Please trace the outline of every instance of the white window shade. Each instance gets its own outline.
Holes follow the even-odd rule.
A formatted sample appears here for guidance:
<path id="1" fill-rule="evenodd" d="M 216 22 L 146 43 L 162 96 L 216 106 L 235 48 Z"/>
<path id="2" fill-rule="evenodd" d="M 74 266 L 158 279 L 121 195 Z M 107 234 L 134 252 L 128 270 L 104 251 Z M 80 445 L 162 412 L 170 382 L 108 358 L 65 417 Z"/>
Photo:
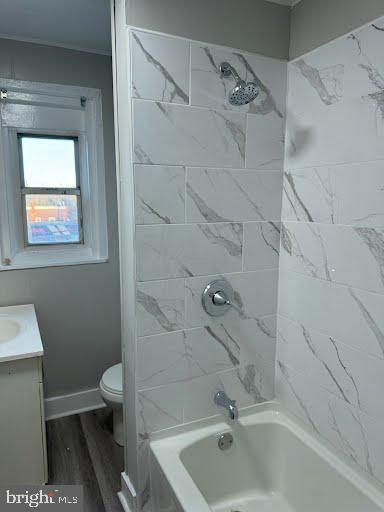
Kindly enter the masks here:
<path id="1" fill-rule="evenodd" d="M 107 261 L 108 256 L 107 226 L 106 217 L 104 155 L 101 92 L 97 89 L 75 87 L 0 79 L 0 89 L 6 92 L 0 102 L 0 270 L 46 266 L 56 266 Z M 79 189 L 81 193 L 82 230 L 80 243 L 72 244 L 33 245 L 26 243 L 23 205 L 23 172 L 21 168 L 19 138 L 24 134 L 44 136 L 71 137 L 76 140 L 77 148 Z"/>

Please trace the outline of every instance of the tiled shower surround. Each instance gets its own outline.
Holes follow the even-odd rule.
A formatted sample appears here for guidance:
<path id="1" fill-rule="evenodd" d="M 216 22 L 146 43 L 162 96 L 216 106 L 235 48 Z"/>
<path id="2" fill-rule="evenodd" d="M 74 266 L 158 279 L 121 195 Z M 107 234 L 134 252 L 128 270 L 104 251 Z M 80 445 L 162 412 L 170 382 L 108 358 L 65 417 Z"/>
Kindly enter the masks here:
<path id="1" fill-rule="evenodd" d="M 286 85 L 286 62 L 179 38 L 142 31 L 130 30 L 132 117 L 135 194 L 137 298 L 137 386 L 138 392 L 139 500 L 142 507 L 149 503 L 148 440 L 153 432 L 218 413 L 212 400 L 215 390 L 224 389 L 242 407 L 274 398 L 278 260 L 280 229 L 283 168 Z M 201 296 L 206 284 L 222 275 L 232 284 L 240 312 L 232 310 L 222 318 L 210 318 L 201 306 Z M 219 67 L 222 61 L 230 62 L 244 79 L 256 81 L 262 91 L 254 103 L 241 107 L 232 107 L 228 101 L 228 93 L 235 84 L 233 80 L 221 78 Z"/>
<path id="2" fill-rule="evenodd" d="M 135 190 L 137 293 L 137 373 L 139 484 L 139 506 L 151 510 L 148 441 L 153 432 L 218 413 L 212 399 L 215 390 L 224 389 L 241 407 L 276 398 L 335 448 L 374 479 L 384 483 L 384 407 L 382 397 L 384 386 L 384 196 L 384 21 L 380 20 L 288 64 L 288 99 L 285 94 L 286 62 L 225 48 L 138 30 L 130 30 L 131 83 Z M 241 312 L 232 310 L 221 318 L 208 318 L 201 306 L 201 293 L 208 282 L 222 275 L 234 286 L 236 303 Z M 232 107 L 227 96 L 235 82 L 220 77 L 219 64 L 228 60 L 246 80 L 256 81 L 262 93 L 251 105 Z M 287 103 L 287 132 L 284 155 L 285 108 Z"/>
<path id="3" fill-rule="evenodd" d="M 279 290 L 279 307 L 276 382 L 276 397 L 340 452 L 363 468 L 372 477 L 384 483 L 384 253 L 384 18 L 290 63 L 288 69 L 287 135 L 283 198 Z"/>

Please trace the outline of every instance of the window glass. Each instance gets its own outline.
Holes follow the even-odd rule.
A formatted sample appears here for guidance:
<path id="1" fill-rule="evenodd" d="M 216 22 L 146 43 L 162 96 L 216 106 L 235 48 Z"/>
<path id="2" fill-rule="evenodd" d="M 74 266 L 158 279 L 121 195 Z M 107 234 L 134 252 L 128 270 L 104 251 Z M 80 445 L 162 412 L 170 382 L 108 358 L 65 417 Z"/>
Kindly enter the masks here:
<path id="1" fill-rule="evenodd" d="M 76 165 L 76 156 L 75 139 L 62 137 L 58 138 L 50 137 L 21 135 L 20 140 L 22 155 L 24 182 L 24 187 L 53 188 L 77 188 Z"/>
<path id="2" fill-rule="evenodd" d="M 79 243 L 81 240 L 81 234 L 80 230 L 78 197 L 77 195 L 51 194 L 25 194 L 27 244 L 49 244 Z"/>

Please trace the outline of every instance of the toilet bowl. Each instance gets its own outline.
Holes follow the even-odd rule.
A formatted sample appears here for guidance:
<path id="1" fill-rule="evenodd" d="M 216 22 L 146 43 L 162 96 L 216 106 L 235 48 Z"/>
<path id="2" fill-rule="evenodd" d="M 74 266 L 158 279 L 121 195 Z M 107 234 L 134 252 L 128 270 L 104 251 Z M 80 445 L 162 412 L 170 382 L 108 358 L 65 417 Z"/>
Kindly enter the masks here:
<path id="1" fill-rule="evenodd" d="M 114 438 L 117 444 L 124 446 L 123 411 L 123 389 L 122 368 L 122 364 L 120 363 L 109 368 L 104 372 L 99 385 L 102 397 L 108 406 L 112 408 L 113 412 L 113 426 Z"/>

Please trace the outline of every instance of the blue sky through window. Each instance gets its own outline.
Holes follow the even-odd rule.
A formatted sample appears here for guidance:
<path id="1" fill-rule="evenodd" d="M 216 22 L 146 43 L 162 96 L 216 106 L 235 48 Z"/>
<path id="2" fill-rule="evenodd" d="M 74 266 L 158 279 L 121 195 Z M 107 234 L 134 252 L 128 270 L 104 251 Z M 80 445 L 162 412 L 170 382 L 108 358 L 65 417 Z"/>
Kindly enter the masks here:
<path id="1" fill-rule="evenodd" d="M 53 188 L 76 188 L 77 184 L 76 175 L 75 143 L 74 139 L 57 138 L 59 139 L 51 138 L 23 137 L 21 139 L 23 159 L 24 181 L 26 187 Z"/>

